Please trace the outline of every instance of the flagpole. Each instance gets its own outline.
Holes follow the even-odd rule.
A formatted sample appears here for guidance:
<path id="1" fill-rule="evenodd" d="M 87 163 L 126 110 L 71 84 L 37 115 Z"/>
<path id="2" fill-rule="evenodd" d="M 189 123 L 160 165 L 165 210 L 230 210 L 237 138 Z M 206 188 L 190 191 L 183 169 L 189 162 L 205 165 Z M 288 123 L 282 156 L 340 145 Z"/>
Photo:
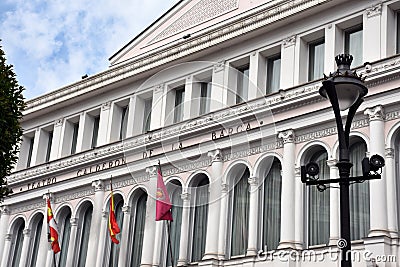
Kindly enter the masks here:
<path id="1" fill-rule="evenodd" d="M 168 236 L 168 243 L 170 252 L 170 256 L 171 262 L 172 267 L 174 267 L 174 262 L 172 249 L 171 234 L 171 225 L 170 227 L 171 221 L 167 221 L 166 224 L 167 222 Z M 168 267 L 168 262 L 167 265 Z"/>
<path id="2" fill-rule="evenodd" d="M 49 190 L 46 198 L 46 214 L 47 228 L 47 232 L 48 242 L 51 243 L 50 227 L 48 219 L 48 204 L 47 202 L 50 198 L 50 192 Z M 56 267 L 57 267 L 56 261 L 56 257 L 54 252 L 55 251 L 51 250 L 53 254 L 53 266 Z"/>

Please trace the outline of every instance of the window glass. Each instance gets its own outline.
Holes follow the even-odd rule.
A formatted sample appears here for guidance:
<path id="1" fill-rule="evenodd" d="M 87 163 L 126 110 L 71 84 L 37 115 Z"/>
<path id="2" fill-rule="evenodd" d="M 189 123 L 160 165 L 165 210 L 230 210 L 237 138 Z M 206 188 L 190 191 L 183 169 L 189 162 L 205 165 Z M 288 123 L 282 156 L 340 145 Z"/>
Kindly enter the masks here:
<path id="1" fill-rule="evenodd" d="M 23 221 L 18 227 L 16 230 L 15 236 L 13 237 L 14 243 L 13 241 L 14 244 L 12 256 L 12 261 L 11 266 L 14 267 L 18 267 L 20 262 L 21 258 L 22 247 L 24 239 L 24 235 L 23 231 L 25 227 L 25 223 Z"/>
<path id="2" fill-rule="evenodd" d="M 309 223 L 308 228 L 308 245 L 316 245 L 327 244 L 329 241 L 329 221 L 330 199 L 330 191 L 326 190 L 322 192 L 318 191 L 317 186 L 309 186 L 308 189 L 309 196 L 308 207 L 309 210 L 308 215 L 308 219 Z M 314 154 L 310 161 L 317 163 L 320 169 L 318 176 L 319 179 L 329 179 L 330 175 L 330 170 L 327 164 L 328 155 L 325 151 Z"/>
<path id="3" fill-rule="evenodd" d="M 367 237 L 370 229 L 370 196 L 369 181 L 366 181 L 362 183 L 356 183 L 350 186 L 350 218 L 351 240 L 359 240 L 362 238 Z M 364 142 L 356 142 L 355 144 L 351 145 L 349 149 L 350 153 L 350 160 L 353 164 L 353 167 L 351 169 L 351 177 L 358 176 L 362 176 L 362 166 L 361 164 L 362 160 L 366 155 L 367 148 Z"/>
<path id="4" fill-rule="evenodd" d="M 209 183 L 207 178 L 203 178 L 195 189 L 195 202 L 193 224 L 193 229 L 192 250 L 191 261 L 196 262 L 200 261 L 204 255 L 205 251 L 206 233 L 207 229 L 208 209 L 208 193 Z"/>
<path id="5" fill-rule="evenodd" d="M 121 108 L 121 114 L 120 131 L 119 140 L 122 140 L 126 138 L 127 127 L 128 111 L 128 106 L 126 106 Z"/>
<path id="6" fill-rule="evenodd" d="M 280 240 L 281 210 L 281 189 L 282 185 L 281 170 L 281 165 L 279 161 L 275 158 L 273 163 L 268 173 L 263 182 L 264 183 L 263 192 L 264 205 L 263 208 L 263 245 L 267 247 L 268 250 L 273 250 L 277 248 Z"/>
<path id="7" fill-rule="evenodd" d="M 267 89 L 266 94 L 271 94 L 278 91 L 280 88 L 280 82 L 281 62 L 281 58 L 280 54 L 274 56 L 267 59 Z"/>
<path id="8" fill-rule="evenodd" d="M 152 107 L 152 98 L 151 98 L 144 100 L 144 108 L 143 125 L 143 133 L 145 133 L 150 130 L 151 119 Z"/>
<path id="9" fill-rule="evenodd" d="M 233 192 L 232 224 L 231 241 L 231 256 L 241 255 L 245 255 L 246 253 L 248 241 L 248 235 L 249 213 L 249 182 L 248 184 L 249 172 L 247 168 L 243 173 L 242 176 L 235 186 Z"/>
<path id="10" fill-rule="evenodd" d="M 52 144 L 53 138 L 53 131 L 49 131 L 51 132 L 48 132 L 48 140 L 46 152 L 45 162 L 48 162 L 50 158 Z"/>
<path id="11" fill-rule="evenodd" d="M 25 167 L 31 167 L 32 165 L 32 161 L 31 163 L 32 159 L 33 150 L 34 142 L 34 137 L 28 139 L 29 145 L 28 153 L 27 162 L 27 166 Z"/>
<path id="12" fill-rule="evenodd" d="M 97 145 L 98 138 L 99 124 L 100 120 L 100 116 L 95 116 L 93 119 L 93 128 L 92 135 L 91 148 L 95 148 Z"/>
<path id="13" fill-rule="evenodd" d="M 200 110 L 199 115 L 202 115 L 208 113 L 210 110 L 211 92 L 211 83 L 209 82 L 204 82 L 202 83 L 201 84 L 200 105 Z"/>
<path id="14" fill-rule="evenodd" d="M 351 54 L 353 57 L 352 67 L 356 67 L 362 65 L 363 61 L 363 32 L 362 25 L 358 25 L 345 31 L 345 53 L 347 54 Z"/>
<path id="15" fill-rule="evenodd" d="M 90 228 L 92 217 L 93 209 L 92 205 L 85 210 L 81 224 L 80 238 L 79 242 L 78 263 L 78 267 L 85 267 L 87 255 L 89 238 L 90 234 Z"/>
<path id="16" fill-rule="evenodd" d="M 180 88 L 175 89 L 175 95 L 174 114 L 174 123 L 179 122 L 183 120 L 184 103 L 185 91 L 184 87 L 180 87 Z"/>
<path id="17" fill-rule="evenodd" d="M 324 39 L 314 42 L 309 44 L 309 73 L 308 80 L 311 81 L 318 79 L 323 77 L 324 65 L 324 50 L 325 46 Z"/>
<path id="18" fill-rule="evenodd" d="M 173 191 L 170 190 L 171 195 L 170 197 L 172 205 L 172 213 L 173 221 L 171 221 L 171 234 L 170 232 L 173 258 L 174 265 L 175 267 L 178 260 L 181 233 L 182 215 L 182 210 L 183 202 L 181 197 L 182 191 L 182 186 L 175 184 L 172 185 Z M 171 267 L 171 256 L 170 258 L 171 252 L 170 248 L 167 244 L 167 265 Z"/>
<path id="19" fill-rule="evenodd" d="M 34 267 L 36 266 L 37 257 L 40 244 L 41 235 L 42 231 L 43 219 L 43 215 L 39 215 L 42 217 L 38 220 L 37 219 L 35 223 L 33 226 L 33 233 L 32 231 L 33 236 L 32 243 L 31 258 L 29 266 Z"/>
<path id="20" fill-rule="evenodd" d="M 120 245 L 116 244 L 111 241 L 111 238 L 107 238 L 110 248 L 109 258 L 109 262 L 108 266 L 110 267 L 117 266 L 119 257 Z M 122 199 L 120 199 L 115 205 L 114 210 L 115 208 L 115 215 L 117 223 L 120 229 L 120 232 L 122 235 L 123 231 L 122 226 L 123 218 L 123 214 L 124 216 L 122 209 L 124 203 Z M 121 236 L 120 234 L 118 238 L 120 242 Z"/>
<path id="21" fill-rule="evenodd" d="M 249 65 L 245 65 L 243 66 L 238 68 L 237 77 L 237 85 L 236 100 L 236 104 L 238 104 L 247 101 L 248 99 L 249 75 Z"/>
<path id="22" fill-rule="evenodd" d="M 71 147 L 71 154 L 75 154 L 76 152 L 77 141 L 78 135 L 79 126 L 79 122 L 77 123 L 73 123 L 72 126 L 73 130 Z"/>
<path id="23" fill-rule="evenodd" d="M 131 252 L 130 267 L 140 267 L 141 258 L 142 254 L 143 240 L 145 225 L 146 211 L 147 195 L 143 193 L 138 199 L 136 205 L 135 216 L 133 216 L 133 236 L 132 241 Z"/>
<path id="24" fill-rule="evenodd" d="M 66 262 L 70 237 L 71 227 L 71 213 L 69 210 L 67 215 L 66 215 L 61 223 L 62 228 L 61 229 L 60 241 L 61 249 L 59 259 L 58 267 L 66 267 Z"/>

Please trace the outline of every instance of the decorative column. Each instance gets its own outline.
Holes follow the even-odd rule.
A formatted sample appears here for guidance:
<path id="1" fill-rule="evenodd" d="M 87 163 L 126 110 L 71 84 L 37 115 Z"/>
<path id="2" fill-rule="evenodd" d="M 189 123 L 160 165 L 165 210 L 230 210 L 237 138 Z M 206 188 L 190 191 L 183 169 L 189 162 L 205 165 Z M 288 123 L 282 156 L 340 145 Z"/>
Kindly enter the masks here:
<path id="1" fill-rule="evenodd" d="M 53 260 L 51 247 L 49 242 L 48 239 L 48 234 L 47 211 L 48 213 L 47 206 L 47 200 L 49 197 L 54 213 L 54 201 L 53 194 L 49 193 L 47 193 L 42 195 L 44 205 L 43 212 L 44 216 L 42 224 L 42 229 L 41 233 L 39 246 L 37 258 L 36 262 L 36 266 L 52 266 L 51 264 Z M 47 262 L 50 258 L 51 261 L 49 265 L 47 265 Z"/>
<path id="2" fill-rule="evenodd" d="M 155 215 L 155 207 L 156 205 L 155 196 L 157 185 L 157 166 L 153 166 L 146 169 L 146 172 L 149 173 L 149 180 L 146 184 L 148 196 L 147 198 L 145 226 L 143 240 L 142 257 L 140 266 L 144 267 L 151 267 L 153 264 L 153 253 L 154 247 L 156 226 Z"/>
<path id="3" fill-rule="evenodd" d="M 155 86 L 153 90 L 153 99 L 151 116 L 150 129 L 151 130 L 157 129 L 164 126 L 165 122 L 166 103 L 167 95 L 166 87 L 163 83 L 159 85 Z"/>
<path id="4" fill-rule="evenodd" d="M 295 57 L 296 50 L 295 52 L 296 36 L 294 35 L 283 40 L 282 46 L 281 49 L 281 69 L 280 86 L 282 89 L 286 89 L 291 87 L 294 86 L 295 63 L 295 61 L 296 55 Z"/>
<path id="5" fill-rule="evenodd" d="M 217 149 L 208 152 L 208 156 L 211 157 L 211 173 L 209 189 L 209 199 L 208 208 L 207 229 L 206 237 L 205 254 L 203 259 L 218 259 L 218 235 L 219 229 L 218 229 L 220 213 L 221 186 L 222 175 L 222 171 L 223 163 L 221 150 Z"/>
<path id="6" fill-rule="evenodd" d="M 71 225 L 70 240 L 69 238 L 68 249 L 67 258 L 66 262 L 66 266 L 73 266 L 76 258 L 75 252 L 76 244 L 77 232 L 78 224 L 78 220 L 77 218 L 73 218 L 71 217 L 70 221 Z"/>
<path id="7" fill-rule="evenodd" d="M 266 60 L 264 56 L 260 53 L 258 52 L 252 52 L 250 56 L 249 77 L 249 83 L 248 100 L 251 100 L 263 95 L 265 95 L 266 81 L 265 77 L 266 71 Z"/>
<path id="8" fill-rule="evenodd" d="M 330 216 L 329 220 L 330 222 L 330 226 L 329 245 L 335 246 L 340 237 L 340 209 L 339 205 L 340 201 L 339 202 L 340 196 L 340 190 L 334 189 L 330 191 Z M 330 170 L 330 179 L 338 178 L 339 176 L 338 169 L 336 166 L 337 160 L 335 159 L 331 159 L 327 161 L 327 165 L 329 166 Z"/>
<path id="9" fill-rule="evenodd" d="M 305 187 L 303 183 L 301 181 L 301 176 L 300 167 L 296 167 L 295 170 L 295 247 L 300 250 L 304 248 L 304 193 Z M 282 193 L 282 202 L 285 201 Z M 283 219 L 282 221 L 281 219 L 281 226 L 284 222 Z M 281 176 L 283 176 L 283 171 L 281 171 Z"/>
<path id="10" fill-rule="evenodd" d="M 377 236 L 388 235 L 387 210 L 386 195 L 387 197 L 386 184 L 386 167 L 384 167 L 381 175 L 381 179 L 370 181 L 370 232 L 368 236 Z M 384 122 L 383 120 L 384 116 L 384 108 L 380 105 L 373 108 L 366 109 L 364 114 L 369 116 L 370 126 L 370 155 L 378 154 L 383 157 L 385 156 L 385 145 Z"/>
<path id="11" fill-rule="evenodd" d="M 167 229 L 167 227 L 166 223 L 168 223 L 168 221 L 160 220 L 162 221 L 156 221 L 155 224 L 156 224 L 155 231 L 154 243 L 153 252 L 153 258 L 152 262 L 153 266 L 161 266 L 162 258 L 162 251 L 166 251 L 167 247 L 162 247 L 163 237 L 163 233 L 164 231 L 164 234 Z M 168 238 L 168 235 L 164 237 Z M 176 264 L 175 261 L 174 264 Z"/>
<path id="12" fill-rule="evenodd" d="M 387 204 L 388 224 L 388 228 L 391 238 L 398 238 L 398 226 L 397 217 L 398 213 L 396 207 L 397 200 L 396 183 L 396 174 L 394 156 L 394 149 L 390 148 L 385 148 L 385 167 L 386 171 L 387 193 Z"/>
<path id="13" fill-rule="evenodd" d="M 12 235 L 10 234 L 6 234 L 5 237 L 4 241 L 4 245 L 3 250 L 0 250 L 0 254 L 2 254 L 1 265 L 1 267 L 9 267 L 9 263 L 11 246 Z"/>
<path id="14" fill-rule="evenodd" d="M 187 188 L 183 193 L 182 191 L 181 197 L 183 201 L 182 213 L 181 230 L 181 234 L 179 252 L 179 257 L 178 261 L 177 266 L 187 266 L 187 265 L 189 261 L 188 257 L 189 237 L 189 230 L 190 208 L 190 193 L 186 192 Z"/>
<path id="15" fill-rule="evenodd" d="M 287 248 L 295 248 L 295 227 L 293 222 L 295 221 L 295 197 L 294 199 L 295 193 L 295 145 L 294 140 L 295 136 L 294 131 L 291 129 L 279 133 L 277 138 L 282 138 L 284 143 L 283 148 L 282 175 L 282 196 L 285 201 L 282 201 L 281 206 L 281 240 L 279 244 L 278 249 Z"/>
<path id="16" fill-rule="evenodd" d="M 104 263 L 104 259 L 105 247 L 107 241 L 106 241 L 108 237 L 108 212 L 107 212 L 103 210 L 101 213 L 102 214 L 100 231 L 99 235 L 98 244 L 97 257 L 96 266 L 101 267 L 102 267 Z"/>
<path id="17" fill-rule="evenodd" d="M 212 85 L 211 91 L 210 106 L 210 112 L 221 109 L 227 106 L 227 89 L 225 85 L 224 86 L 225 66 L 225 61 L 223 60 L 215 64 L 213 68 Z"/>
<path id="18" fill-rule="evenodd" d="M 227 224 L 228 216 L 228 210 L 229 190 L 229 186 L 223 181 L 221 185 L 221 198 L 220 203 L 221 201 L 220 213 L 219 224 L 218 245 L 218 259 L 220 260 L 225 260 L 226 248 Z"/>
<path id="19" fill-rule="evenodd" d="M 256 256 L 258 251 L 257 246 L 257 241 L 258 237 L 257 233 L 258 223 L 258 217 L 259 211 L 258 207 L 259 191 L 259 181 L 258 177 L 249 177 L 248 182 L 250 186 L 250 192 L 249 215 L 249 219 L 248 242 L 248 246 L 246 256 Z"/>
<path id="20" fill-rule="evenodd" d="M 5 244 L 6 240 L 5 240 L 9 223 L 10 211 L 8 207 L 9 206 L 0 206 L 0 211 L 1 215 L 0 220 L 0 263 L 2 262 L 3 252 L 5 248 Z"/>
<path id="21" fill-rule="evenodd" d="M 97 142 L 97 146 L 101 146 L 107 144 L 109 140 L 108 139 L 109 126 L 110 114 L 111 102 L 107 102 L 103 104 L 102 104 L 100 113 L 99 126 L 98 137 Z"/>
<path id="22" fill-rule="evenodd" d="M 122 206 L 122 211 L 124 215 L 123 220 L 121 233 L 120 238 L 120 248 L 118 262 L 118 266 L 121 267 L 127 267 L 126 263 L 128 262 L 128 251 L 129 243 L 128 245 L 129 239 L 130 220 L 131 218 L 131 210 L 130 206 L 126 205 Z"/>
<path id="23" fill-rule="evenodd" d="M 23 237 L 24 235 L 23 241 L 21 253 L 20 264 L 20 266 L 27 266 L 28 255 L 29 249 L 30 238 L 31 230 L 29 229 L 24 229 L 23 232 Z"/>
<path id="24" fill-rule="evenodd" d="M 63 127 L 62 126 L 64 122 L 64 119 L 62 118 L 58 118 L 54 123 L 53 137 L 51 149 L 50 154 L 50 161 L 54 160 L 60 157 L 61 155 L 62 139 L 63 141 L 62 135 L 62 131 Z"/>
<path id="25" fill-rule="evenodd" d="M 381 59 L 381 37 L 382 39 L 381 30 L 381 22 L 382 6 L 382 2 L 366 9 L 363 18 L 363 32 L 366 34 L 363 34 L 363 62 L 372 62 Z"/>
<path id="26" fill-rule="evenodd" d="M 95 198 L 90 229 L 90 236 L 88 244 L 88 248 L 86 262 L 86 266 L 96 266 L 96 260 L 99 247 L 100 233 L 101 229 L 102 213 L 102 208 L 105 194 L 104 189 L 104 184 L 102 180 L 97 180 L 92 182 L 92 185 L 95 189 Z"/>

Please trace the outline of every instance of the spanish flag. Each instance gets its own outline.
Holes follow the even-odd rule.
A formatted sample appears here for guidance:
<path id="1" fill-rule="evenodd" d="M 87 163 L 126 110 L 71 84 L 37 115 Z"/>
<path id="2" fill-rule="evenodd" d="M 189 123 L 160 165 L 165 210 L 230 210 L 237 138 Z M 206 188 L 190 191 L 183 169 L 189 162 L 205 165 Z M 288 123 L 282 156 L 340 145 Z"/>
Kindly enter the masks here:
<path id="1" fill-rule="evenodd" d="M 163 181 L 163 180 L 160 163 L 158 168 L 157 175 L 157 181 L 156 202 L 156 221 L 165 220 L 173 221 L 171 210 L 172 206 L 166 187 Z"/>
<path id="2" fill-rule="evenodd" d="M 113 196 L 112 185 L 111 186 L 111 191 L 110 204 L 109 213 L 108 228 L 112 242 L 116 244 L 119 244 L 119 240 L 116 237 L 117 234 L 120 233 L 120 229 L 117 223 L 115 215 L 114 200 Z"/>
<path id="3" fill-rule="evenodd" d="M 51 247 L 52 249 L 55 254 L 61 251 L 58 240 L 58 231 L 56 222 L 53 216 L 53 213 L 51 208 L 50 201 L 51 200 L 47 199 L 47 219 L 49 230 L 49 242 L 51 242 Z"/>

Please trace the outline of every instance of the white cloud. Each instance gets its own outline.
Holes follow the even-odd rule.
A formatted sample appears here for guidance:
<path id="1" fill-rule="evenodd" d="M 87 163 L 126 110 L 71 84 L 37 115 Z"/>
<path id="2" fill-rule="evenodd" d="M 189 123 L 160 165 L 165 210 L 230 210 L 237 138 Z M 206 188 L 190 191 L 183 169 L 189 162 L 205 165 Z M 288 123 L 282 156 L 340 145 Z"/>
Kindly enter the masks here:
<path id="1" fill-rule="evenodd" d="M 93 74 L 106 69 L 109 64 L 107 59 L 177 1 L 175 0 L 164 1 L 154 0 L 141 1 L 137 0 L 101 0 L 95 1 L 83 0 L 77 1 L 47 0 L 9 0 L 6 4 L 7 10 L 0 10 L 4 14 L 0 21 L 0 36 L 9 64 L 13 64 L 19 81 L 27 89 L 25 94 L 28 99 L 79 80 L 83 74 Z"/>

